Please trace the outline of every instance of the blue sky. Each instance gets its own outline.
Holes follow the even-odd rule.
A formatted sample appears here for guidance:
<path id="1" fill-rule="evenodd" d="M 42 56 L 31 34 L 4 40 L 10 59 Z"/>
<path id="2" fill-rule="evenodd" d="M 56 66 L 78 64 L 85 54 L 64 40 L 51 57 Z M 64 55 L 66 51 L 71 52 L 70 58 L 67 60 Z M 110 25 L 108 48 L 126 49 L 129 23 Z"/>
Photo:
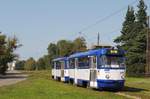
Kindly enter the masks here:
<path id="1" fill-rule="evenodd" d="M 80 36 L 84 36 L 87 41 L 88 45 L 89 46 L 96 43 L 96 38 L 98 31 L 100 34 L 101 43 L 109 44 L 113 44 L 113 39 L 119 35 L 120 35 L 120 31 L 122 23 L 124 19 L 126 12 L 127 9 L 122 10 L 121 12 L 85 31 L 83 31 L 83 34 L 79 35 L 80 30 L 102 18 L 109 15 L 114 12 L 130 4 L 136 0 L 0 0 L 0 31 L 4 33 L 9 36 L 17 35 L 19 42 L 24 45 L 16 51 L 20 56 L 21 59 L 26 59 L 30 57 L 35 57 L 33 58 L 37 59 L 47 53 L 47 48 L 49 43 L 52 42 L 56 42 L 61 39 L 66 39 L 73 40 L 77 37 Z M 148 4 L 148 8 L 150 5 L 150 0 L 145 0 L 145 2 Z M 133 4 L 136 10 L 136 6 L 138 2 L 137 2 Z M 150 11 L 150 8 L 146 11 Z"/>

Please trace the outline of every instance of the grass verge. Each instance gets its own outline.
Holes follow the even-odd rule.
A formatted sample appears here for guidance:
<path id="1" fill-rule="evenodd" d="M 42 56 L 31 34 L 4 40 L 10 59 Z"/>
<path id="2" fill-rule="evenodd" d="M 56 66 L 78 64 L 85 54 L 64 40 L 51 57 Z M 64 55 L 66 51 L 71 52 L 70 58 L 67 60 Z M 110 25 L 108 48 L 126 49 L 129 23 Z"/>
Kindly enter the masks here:
<path id="1" fill-rule="evenodd" d="M 51 79 L 50 78 L 49 71 L 37 71 L 33 72 L 28 72 L 29 76 L 29 78 L 25 81 L 20 82 L 16 84 L 8 86 L 0 87 L 0 99 L 124 99 L 125 97 L 114 94 L 114 92 L 98 91 L 90 89 L 88 89 L 71 85 L 62 83 L 63 82 L 58 82 Z"/>

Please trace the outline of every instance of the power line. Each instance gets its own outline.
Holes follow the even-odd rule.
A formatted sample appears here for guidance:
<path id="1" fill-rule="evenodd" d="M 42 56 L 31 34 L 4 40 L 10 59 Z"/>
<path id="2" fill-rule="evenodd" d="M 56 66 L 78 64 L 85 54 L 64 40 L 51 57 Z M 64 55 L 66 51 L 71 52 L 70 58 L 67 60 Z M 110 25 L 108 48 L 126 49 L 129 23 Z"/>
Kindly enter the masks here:
<path id="1" fill-rule="evenodd" d="M 80 34 L 85 37 L 87 40 L 88 41 L 93 41 L 91 40 L 95 39 L 95 41 L 97 36 L 96 33 L 94 37 L 90 37 L 90 38 L 86 35 L 85 34 L 85 33 Z M 117 28 L 111 31 L 107 32 L 107 34 L 115 33 L 121 30 L 121 27 Z M 110 36 L 107 36 L 107 40 L 109 41 L 110 40 Z M 105 32 L 104 34 L 106 34 Z M 99 38 L 100 40 L 100 37 Z M 102 41 L 101 42 L 102 44 Z"/>
<path id="2" fill-rule="evenodd" d="M 124 7 L 114 12 L 107 16 L 103 17 L 103 18 L 96 21 L 96 22 L 85 27 L 79 31 L 80 35 L 83 31 L 85 31 L 89 29 L 102 22 L 106 20 L 107 19 L 108 19 L 113 16 L 119 13 L 123 10 L 127 8 L 127 6 Z M 132 5 L 138 1 L 136 0 L 135 1 L 129 4 L 130 5 Z"/>

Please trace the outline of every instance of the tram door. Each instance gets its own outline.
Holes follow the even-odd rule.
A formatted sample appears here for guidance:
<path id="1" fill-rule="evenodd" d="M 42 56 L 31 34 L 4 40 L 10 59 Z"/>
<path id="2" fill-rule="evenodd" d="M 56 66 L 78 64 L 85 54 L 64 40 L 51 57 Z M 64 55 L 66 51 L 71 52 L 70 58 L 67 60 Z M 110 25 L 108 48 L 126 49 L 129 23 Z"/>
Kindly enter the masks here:
<path id="1" fill-rule="evenodd" d="M 91 59 L 91 63 L 90 76 L 90 81 L 94 83 L 93 84 L 94 84 L 95 80 L 96 82 L 96 56 L 91 56 L 90 61 Z M 93 85 L 93 86 L 94 86 L 94 85 Z"/>
<path id="2" fill-rule="evenodd" d="M 77 84 L 78 72 L 78 68 L 77 70 L 78 66 L 78 60 L 79 59 L 75 58 L 75 63 L 74 76 L 74 84 Z"/>
<path id="3" fill-rule="evenodd" d="M 65 77 L 64 76 L 64 72 L 65 62 L 63 60 L 61 63 L 61 78 Z"/>

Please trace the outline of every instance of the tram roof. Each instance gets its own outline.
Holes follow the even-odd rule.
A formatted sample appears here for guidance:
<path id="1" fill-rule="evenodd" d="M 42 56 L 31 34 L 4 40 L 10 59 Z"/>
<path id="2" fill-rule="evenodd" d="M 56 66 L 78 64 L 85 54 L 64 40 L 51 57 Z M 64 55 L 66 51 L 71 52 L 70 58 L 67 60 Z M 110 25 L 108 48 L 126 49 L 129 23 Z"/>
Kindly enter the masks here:
<path id="1" fill-rule="evenodd" d="M 108 50 L 112 50 L 109 48 L 103 48 L 99 49 L 91 50 L 85 52 L 81 52 L 70 55 L 68 58 L 71 58 L 82 57 L 96 55 L 102 55 L 106 54 Z M 121 49 L 121 53 L 124 54 L 126 52 L 122 50 Z"/>
<path id="2" fill-rule="evenodd" d="M 60 58 L 56 58 L 51 61 L 62 61 L 67 59 L 67 57 L 58 57 Z"/>
<path id="3" fill-rule="evenodd" d="M 82 57 L 88 56 L 95 55 L 105 54 L 108 48 L 103 48 L 101 49 L 89 50 L 90 51 L 76 53 L 69 56 L 69 58 Z"/>

